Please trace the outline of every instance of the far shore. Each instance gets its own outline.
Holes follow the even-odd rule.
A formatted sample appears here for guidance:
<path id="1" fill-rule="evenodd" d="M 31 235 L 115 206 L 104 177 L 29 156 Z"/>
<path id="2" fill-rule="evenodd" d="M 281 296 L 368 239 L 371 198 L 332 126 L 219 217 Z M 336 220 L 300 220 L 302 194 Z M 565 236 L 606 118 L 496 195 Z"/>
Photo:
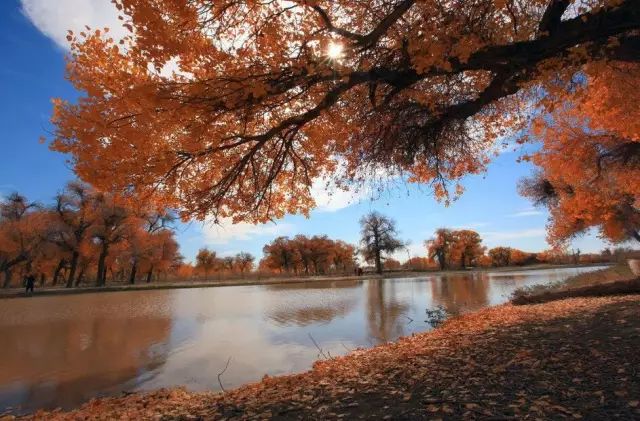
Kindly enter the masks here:
<path id="1" fill-rule="evenodd" d="M 69 288 L 65 288 L 63 284 L 54 287 L 48 286 L 37 288 L 31 295 L 26 295 L 23 288 L 13 288 L 0 290 L 0 299 L 19 298 L 29 298 L 47 296 L 94 293 L 174 289 L 221 287 L 230 286 L 245 286 L 268 285 L 351 281 L 373 279 L 417 278 L 431 276 L 441 276 L 474 273 L 497 272 L 513 272 L 550 269 L 558 269 L 578 267 L 607 266 L 612 263 L 590 263 L 588 264 L 565 264 L 559 265 L 543 264 L 524 266 L 515 266 L 492 268 L 476 268 L 464 270 L 404 271 L 396 271 L 386 272 L 381 275 L 367 272 L 360 276 L 352 275 L 277 277 L 256 278 L 250 277 L 243 279 L 221 279 L 202 281 L 183 281 L 128 284 L 120 283 L 100 287 L 88 286 Z"/>

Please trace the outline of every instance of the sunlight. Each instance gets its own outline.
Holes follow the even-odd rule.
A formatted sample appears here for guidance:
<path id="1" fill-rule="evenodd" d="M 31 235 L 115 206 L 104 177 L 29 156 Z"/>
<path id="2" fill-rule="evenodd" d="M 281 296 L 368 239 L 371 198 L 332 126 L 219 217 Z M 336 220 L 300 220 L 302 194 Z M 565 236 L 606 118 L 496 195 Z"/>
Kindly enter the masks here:
<path id="1" fill-rule="evenodd" d="M 335 60 L 340 58 L 343 57 L 343 51 L 344 49 L 342 44 L 335 42 L 331 41 L 333 42 L 330 42 L 327 48 L 327 56 L 331 59 Z"/>

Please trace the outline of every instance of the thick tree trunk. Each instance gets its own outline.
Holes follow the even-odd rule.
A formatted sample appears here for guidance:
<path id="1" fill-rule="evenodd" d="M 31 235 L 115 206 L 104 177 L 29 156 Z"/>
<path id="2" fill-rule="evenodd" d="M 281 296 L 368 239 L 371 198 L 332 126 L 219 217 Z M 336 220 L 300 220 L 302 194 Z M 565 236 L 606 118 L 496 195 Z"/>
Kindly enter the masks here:
<path id="1" fill-rule="evenodd" d="M 106 284 L 106 282 L 108 270 L 105 263 L 105 265 L 103 269 L 102 277 L 101 282 L 101 286 L 105 286 Z"/>
<path id="2" fill-rule="evenodd" d="M 146 281 L 148 283 L 150 283 L 152 278 L 153 269 L 153 265 L 149 270 L 147 274 Z"/>
<path id="3" fill-rule="evenodd" d="M 445 270 L 446 268 L 446 257 L 444 253 L 445 252 L 438 252 L 436 256 L 437 256 L 438 261 L 440 268 L 440 270 Z"/>
<path id="4" fill-rule="evenodd" d="M 376 229 L 373 233 L 374 239 L 373 237 L 374 243 L 374 252 L 376 271 L 378 274 L 382 274 L 383 272 L 382 262 L 381 258 L 380 241 L 378 233 Z"/>
<path id="5" fill-rule="evenodd" d="M 4 269 L 4 279 L 3 288 L 9 288 L 12 278 L 12 272 L 10 267 L 8 267 Z"/>
<path id="6" fill-rule="evenodd" d="M 79 257 L 79 253 L 78 251 L 74 251 L 72 255 L 72 258 L 70 264 L 70 268 L 68 277 L 66 285 L 66 288 L 71 288 L 74 284 L 74 279 L 77 268 Z"/>
<path id="7" fill-rule="evenodd" d="M 75 283 L 75 287 L 77 287 L 82 283 L 84 279 L 86 267 L 82 267 L 78 276 Z"/>
<path id="8" fill-rule="evenodd" d="M 378 274 L 382 274 L 383 272 L 383 270 L 381 256 L 380 250 L 377 248 L 376 247 L 375 254 L 375 259 L 376 271 Z"/>
<path id="9" fill-rule="evenodd" d="M 108 252 L 108 246 L 104 245 L 103 244 L 99 257 L 97 270 L 96 281 L 96 286 L 104 286 L 106 282 L 106 271 L 105 262 Z"/>
<path id="10" fill-rule="evenodd" d="M 134 261 L 131 271 L 129 279 L 129 283 L 131 284 L 135 284 L 135 282 L 137 271 L 137 261 Z"/>
<path id="11" fill-rule="evenodd" d="M 57 285 L 58 280 L 60 275 L 60 273 L 64 267 L 65 263 L 66 263 L 64 259 L 61 259 L 55 269 L 53 275 L 52 284 L 53 286 Z"/>

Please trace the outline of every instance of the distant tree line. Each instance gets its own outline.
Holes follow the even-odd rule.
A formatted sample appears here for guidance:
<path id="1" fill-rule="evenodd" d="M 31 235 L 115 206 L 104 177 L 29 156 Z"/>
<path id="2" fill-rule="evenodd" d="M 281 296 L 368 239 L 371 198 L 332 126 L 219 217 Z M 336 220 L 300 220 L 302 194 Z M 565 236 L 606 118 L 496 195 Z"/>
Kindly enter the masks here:
<path id="1" fill-rule="evenodd" d="M 261 271 L 291 274 L 296 275 L 321 275 L 331 273 L 347 273 L 352 271 L 356 264 L 355 257 L 356 251 L 355 247 L 342 241 L 329 239 L 326 235 L 309 237 L 302 235 L 298 235 L 292 238 L 279 237 L 263 247 L 264 256 L 259 265 Z"/>
<path id="2" fill-rule="evenodd" d="M 43 205 L 29 201 L 25 196 L 14 193 L 0 200 L 0 269 L 3 279 L 2 284 L 4 288 L 21 283 L 22 276 L 29 274 L 36 276 L 40 283 L 63 284 L 68 287 L 90 284 L 103 287 L 108 280 L 132 283 L 139 281 L 151 282 L 155 277 L 175 271 L 183 264 L 178 245 L 171 227 L 175 217 L 170 213 L 138 205 L 121 197 L 96 191 L 88 185 L 80 182 L 71 182 L 55 198 L 52 204 Z"/>
<path id="3" fill-rule="evenodd" d="M 568 250 L 564 249 L 553 249 L 535 253 L 527 252 L 511 247 L 499 246 L 489 249 L 482 245 L 482 240 L 480 234 L 472 230 L 456 230 L 441 228 L 435 231 L 434 237 L 426 241 L 427 256 L 431 266 L 435 265 L 442 270 L 458 268 L 464 269 L 468 267 L 494 267 L 521 266 L 540 263 L 563 264 L 571 264 L 609 262 L 614 260 L 612 251 L 607 249 L 600 253 L 582 254 L 579 249 Z M 615 252 L 619 255 L 631 249 L 619 249 Z"/>
<path id="4" fill-rule="evenodd" d="M 360 220 L 361 236 L 359 248 L 340 240 L 334 240 L 325 235 L 278 237 L 263 247 L 263 257 L 256 266 L 256 258 L 249 253 L 241 252 L 231 256 L 221 256 L 207 248 L 200 249 L 193 264 L 184 262 L 172 227 L 176 218 L 173 213 L 144 206 L 115 195 L 102 193 L 81 182 L 70 182 L 48 206 L 32 202 L 16 192 L 0 200 L 0 272 L 3 288 L 18 285 L 25 274 L 34 274 L 41 284 L 62 285 L 69 287 L 88 285 L 105 286 L 107 282 L 134 283 L 141 281 L 148 282 L 159 279 L 189 280 L 195 278 L 234 276 L 243 277 L 252 272 L 289 275 L 318 275 L 354 272 L 359 266 L 357 254 L 377 272 L 400 270 L 421 270 L 516 266 L 539 263 L 592 263 L 620 260 L 634 251 L 618 247 L 595 254 L 584 254 L 577 250 L 551 250 L 535 253 L 500 246 L 489 249 L 483 245 L 480 234 L 472 230 L 437 229 L 433 238 L 425 242 L 426 256 L 409 256 L 407 243 L 399 239 L 395 221 L 376 212 L 369 213 Z M 408 260 L 401 262 L 396 257 L 403 248 L 407 251 Z"/>
<path id="5" fill-rule="evenodd" d="M 195 259 L 195 265 L 193 274 L 206 278 L 213 274 L 223 275 L 236 274 L 243 274 L 251 272 L 254 268 L 255 257 L 249 253 L 243 252 L 238 253 L 234 256 L 218 257 L 216 252 L 203 247 L 198 252 Z"/>

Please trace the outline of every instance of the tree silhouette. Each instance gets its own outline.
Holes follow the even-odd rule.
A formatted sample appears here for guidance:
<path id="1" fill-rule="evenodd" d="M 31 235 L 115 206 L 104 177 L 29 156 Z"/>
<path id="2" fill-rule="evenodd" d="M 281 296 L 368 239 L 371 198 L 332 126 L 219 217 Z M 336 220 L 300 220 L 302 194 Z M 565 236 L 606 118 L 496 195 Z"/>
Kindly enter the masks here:
<path id="1" fill-rule="evenodd" d="M 384 254 L 393 253 L 405 245 L 397 238 L 398 234 L 395 225 L 395 221 L 376 212 L 372 212 L 360 219 L 361 231 L 361 252 L 364 258 L 368 262 L 374 262 L 377 273 L 381 274 L 383 270 L 383 264 Z"/>

